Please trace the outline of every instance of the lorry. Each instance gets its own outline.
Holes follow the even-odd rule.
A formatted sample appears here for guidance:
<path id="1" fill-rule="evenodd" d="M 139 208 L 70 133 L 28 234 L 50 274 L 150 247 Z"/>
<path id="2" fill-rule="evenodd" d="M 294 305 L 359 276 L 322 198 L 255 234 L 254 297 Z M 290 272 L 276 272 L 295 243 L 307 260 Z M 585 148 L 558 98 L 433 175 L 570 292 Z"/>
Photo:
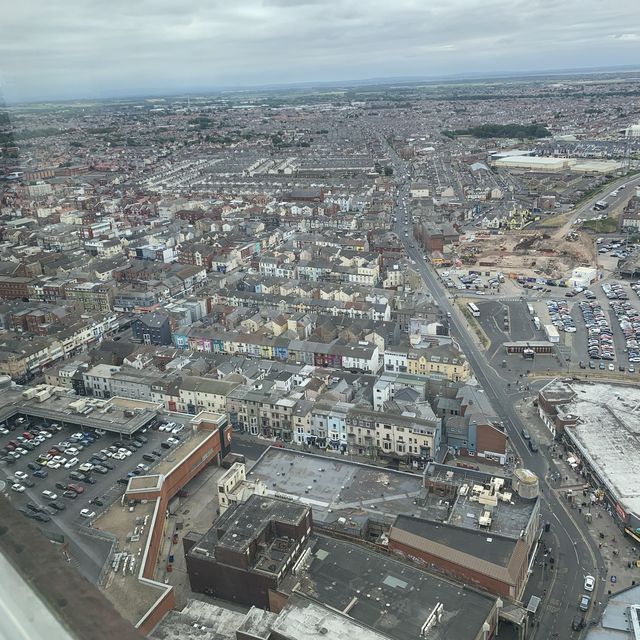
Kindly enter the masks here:
<path id="1" fill-rule="evenodd" d="M 533 319 L 534 325 L 537 330 L 540 330 L 541 327 L 541 323 L 539 317 L 535 316 Z"/>
<path id="2" fill-rule="evenodd" d="M 545 333 L 549 342 L 554 343 L 559 343 L 560 339 L 559 334 L 555 326 L 551 324 L 548 324 L 544 326 Z"/>

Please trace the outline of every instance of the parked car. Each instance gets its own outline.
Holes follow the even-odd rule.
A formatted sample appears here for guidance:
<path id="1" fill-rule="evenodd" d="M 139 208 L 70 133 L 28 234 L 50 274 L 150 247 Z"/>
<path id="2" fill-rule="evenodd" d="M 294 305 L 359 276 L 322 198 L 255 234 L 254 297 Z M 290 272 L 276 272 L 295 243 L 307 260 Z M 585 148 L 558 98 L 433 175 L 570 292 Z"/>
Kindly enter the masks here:
<path id="1" fill-rule="evenodd" d="M 80 511 L 80 515 L 83 517 L 88 518 L 95 517 L 96 513 L 87 508 L 85 508 Z"/>
<path id="2" fill-rule="evenodd" d="M 65 509 L 66 508 L 64 504 L 65 503 L 58 502 L 56 501 L 52 501 L 48 503 L 49 506 L 54 509 L 60 511 Z"/>
<path id="3" fill-rule="evenodd" d="M 591 599 L 589 595 L 583 594 L 580 601 L 579 605 L 579 609 L 582 611 L 587 611 L 589 608 Z"/>
<path id="4" fill-rule="evenodd" d="M 590 592 L 594 591 L 595 583 L 595 578 L 590 575 L 586 575 L 584 581 L 584 590 Z"/>
<path id="5" fill-rule="evenodd" d="M 76 499 L 78 495 L 75 491 L 69 490 L 67 490 L 62 493 L 63 497 L 70 499 Z"/>

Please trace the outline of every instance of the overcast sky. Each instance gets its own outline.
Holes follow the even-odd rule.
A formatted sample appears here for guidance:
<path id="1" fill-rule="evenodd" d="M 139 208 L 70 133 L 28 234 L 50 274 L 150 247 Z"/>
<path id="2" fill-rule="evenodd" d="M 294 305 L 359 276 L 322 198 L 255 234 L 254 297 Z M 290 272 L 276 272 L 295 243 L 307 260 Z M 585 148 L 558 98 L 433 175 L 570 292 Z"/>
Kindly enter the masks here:
<path id="1" fill-rule="evenodd" d="M 450 73 L 520 71 L 640 64 L 640 0 L 85 0 L 18 0 L 4 3 L 0 23 L 0 81 L 6 100 L 134 95 L 157 91 L 207 90 L 222 86 L 360 79 L 393 76 L 436 76 Z"/>

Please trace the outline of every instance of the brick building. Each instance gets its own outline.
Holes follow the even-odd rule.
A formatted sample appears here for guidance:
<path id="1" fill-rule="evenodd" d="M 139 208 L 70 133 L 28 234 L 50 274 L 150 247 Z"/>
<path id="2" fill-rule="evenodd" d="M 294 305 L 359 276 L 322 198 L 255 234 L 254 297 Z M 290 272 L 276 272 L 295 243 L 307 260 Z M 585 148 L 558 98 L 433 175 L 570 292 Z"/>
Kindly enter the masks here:
<path id="1" fill-rule="evenodd" d="M 281 580 L 304 552 L 311 530 L 311 509 L 307 505 L 253 494 L 247 501 L 225 512 L 203 537 L 184 537 L 187 570 L 192 590 L 239 603 L 268 608 L 270 591 L 277 591 Z"/>

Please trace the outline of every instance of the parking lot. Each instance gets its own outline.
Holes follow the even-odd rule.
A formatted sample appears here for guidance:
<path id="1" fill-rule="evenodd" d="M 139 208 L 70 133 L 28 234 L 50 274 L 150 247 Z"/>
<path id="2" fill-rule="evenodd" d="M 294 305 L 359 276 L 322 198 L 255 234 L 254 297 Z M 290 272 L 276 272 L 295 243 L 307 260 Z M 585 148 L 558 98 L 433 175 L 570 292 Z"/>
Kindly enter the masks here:
<path id="1" fill-rule="evenodd" d="M 87 430 L 83 432 L 39 422 L 35 424 L 23 418 L 15 418 L 0 427 L 2 449 L 0 463 L 0 477 L 6 480 L 8 494 L 18 510 L 35 522 L 51 540 L 69 543 L 67 551 L 71 561 L 89 580 L 96 581 L 109 552 L 110 544 L 98 538 L 78 535 L 84 525 L 90 525 L 93 518 L 122 495 L 130 476 L 152 472 L 153 468 L 181 443 L 190 438 L 193 432 L 184 424 L 179 434 L 167 433 L 160 424 L 141 430 L 134 438 L 121 440 L 118 435 Z M 169 437 L 176 438 L 174 445 L 165 444 Z M 10 442 L 20 445 L 14 448 Z"/>

